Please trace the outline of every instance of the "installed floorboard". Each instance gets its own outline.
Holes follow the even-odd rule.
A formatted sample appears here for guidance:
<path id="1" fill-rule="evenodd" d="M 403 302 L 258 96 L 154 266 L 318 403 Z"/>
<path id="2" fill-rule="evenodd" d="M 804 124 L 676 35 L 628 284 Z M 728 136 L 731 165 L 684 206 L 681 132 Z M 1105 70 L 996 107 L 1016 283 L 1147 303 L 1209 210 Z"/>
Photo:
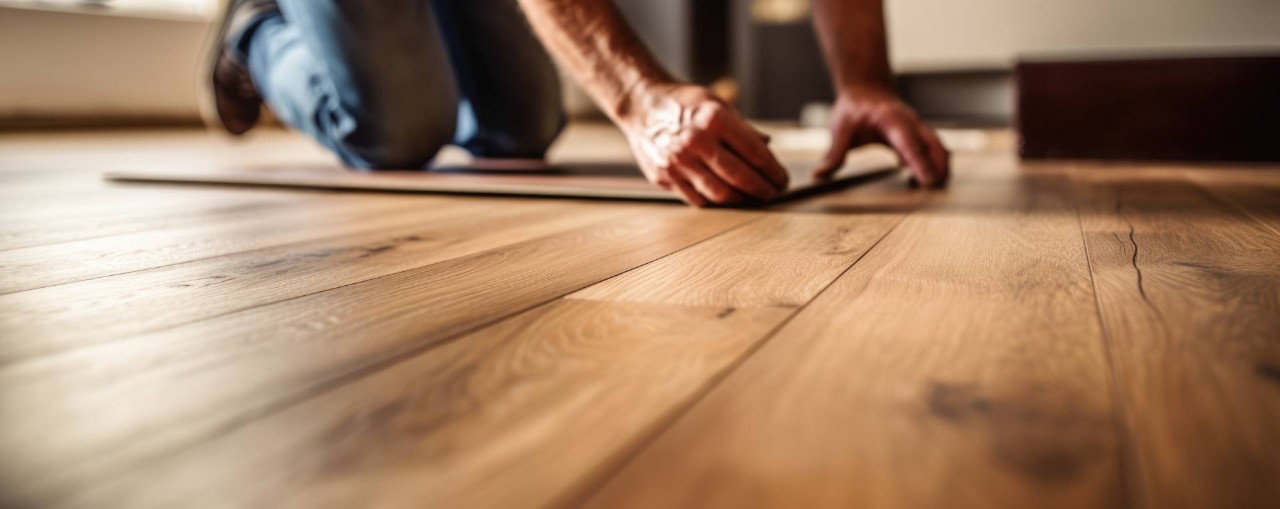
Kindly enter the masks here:
<path id="1" fill-rule="evenodd" d="M 1214 199 L 1187 182 L 1154 180 L 1140 176 L 1079 170 L 1074 173 L 1084 209 L 1083 221 L 1102 320 L 1107 330 L 1135 450 L 1138 458 L 1135 483 L 1148 507 L 1280 507 L 1280 462 L 1276 453 L 1280 452 L 1280 236 L 1230 205 Z M 1250 192 L 1235 197 L 1248 199 Z"/>
<path id="2" fill-rule="evenodd" d="M 273 214 L 266 219 L 261 215 L 221 217 L 214 215 L 200 223 L 28 248 L 0 251 L 0 295 L 118 274 L 323 237 L 345 229 L 367 227 L 369 222 L 393 213 L 432 214 L 435 207 L 447 207 L 450 202 L 446 199 L 415 201 L 399 197 L 388 198 L 343 197 L 339 200 L 331 200 L 322 208 L 298 208 Z M 76 262 L 92 258 L 92 264 Z"/>
<path id="3" fill-rule="evenodd" d="M 188 442 L 236 428 L 244 420 L 365 371 L 385 361 L 558 297 L 665 255 L 755 218 L 751 214 L 735 212 L 699 212 L 676 207 L 652 206 L 644 214 L 554 234 L 331 290 L 169 329 L 132 339 L 106 354 L 109 358 L 124 347 L 135 366 L 122 380 L 86 388 L 24 392 L 21 387 L 6 387 L 1 401 L 9 410 L 57 398 L 64 403 L 24 414 L 0 429 L 0 447 L 26 459 L 21 469 L 7 463 L 0 473 L 4 483 L 22 487 L 21 496 L 44 501 L 71 480 L 99 475 L 164 452 Z M 79 427 L 89 419 L 95 424 L 92 432 Z"/>
<path id="4" fill-rule="evenodd" d="M 1280 172 L 1256 170 L 1229 171 L 1204 170 L 1186 172 L 1187 178 L 1216 198 L 1229 203 L 1259 221 L 1276 234 L 1280 236 Z"/>
<path id="5" fill-rule="evenodd" d="M 1018 172 L 1008 157 L 983 163 L 1000 166 L 992 170 L 958 166 L 981 176 L 974 182 L 960 181 L 935 203 L 909 217 L 730 376 L 630 462 L 590 500 L 593 507 L 1115 507 L 1125 501 L 1102 334 L 1097 322 L 1077 223 L 1061 175 L 1048 170 Z"/>
<path id="6" fill-rule="evenodd" d="M 58 203 L 44 201 L 19 205 L 7 204 L 3 213 L 4 223 L 0 225 L 0 251 L 174 227 L 204 222 L 215 218 L 277 213 L 288 207 L 304 206 L 307 201 L 316 202 L 321 193 L 245 193 L 238 195 L 208 190 L 202 192 L 166 194 L 147 193 L 134 200 L 112 193 L 106 194 L 107 201 L 81 197 Z"/>
<path id="7" fill-rule="evenodd" d="M 956 154 L 953 187 L 944 191 L 909 190 L 902 179 L 886 180 L 761 211 L 691 210 L 677 206 L 560 200 L 391 195 L 106 184 L 100 171 L 330 163 L 333 158 L 299 136 L 264 129 L 241 143 L 185 132 L 0 135 L 0 507 L 718 507 L 1265 507 L 1280 505 L 1274 485 L 1280 471 L 1280 174 L 1274 166 L 1016 162 L 1008 132 L 943 131 Z M 627 158 L 627 142 L 608 127 L 573 125 L 551 151 L 558 162 L 612 161 Z M 782 159 L 802 163 L 820 157 L 826 133 L 766 126 Z"/>
<path id="8" fill-rule="evenodd" d="M 90 347 L 181 324 L 332 289 L 589 224 L 631 212 L 625 207 L 549 204 L 527 201 L 458 202 L 433 209 L 414 207 L 353 224 L 351 228 L 334 225 L 319 239 L 5 295 L 0 295 L 0 333 L 14 337 L 0 351 L 0 378 L 10 377 L 7 366 L 49 354 Z M 75 376 L 76 383 L 93 383 L 78 375 L 111 376 L 100 361 L 88 360 L 97 369 L 85 370 L 73 366 L 81 359 L 115 358 L 126 371 L 137 356 L 128 344 L 113 351 L 98 351 L 40 362 L 17 371 L 28 377 L 41 378 L 30 371 Z"/>
<path id="9" fill-rule="evenodd" d="M 877 214 L 766 216 L 557 301 L 454 340 L 173 459 L 151 466 L 84 494 L 78 500 L 106 501 L 136 507 L 160 507 L 195 498 L 232 504 L 282 506 L 420 504 L 435 507 L 485 507 L 538 506 L 562 500 L 595 479 L 594 475 L 628 445 L 638 442 L 794 312 L 849 267 L 902 218 L 903 211 Z M 246 486 L 252 478 L 254 489 L 240 490 L 230 498 L 202 487 L 226 483 Z M 210 452 L 257 449 L 255 456 L 221 455 L 218 464 L 208 462 Z M 292 430 L 290 441 L 260 447 L 283 430 Z M 310 466 L 287 477 L 276 475 L 301 461 Z"/>

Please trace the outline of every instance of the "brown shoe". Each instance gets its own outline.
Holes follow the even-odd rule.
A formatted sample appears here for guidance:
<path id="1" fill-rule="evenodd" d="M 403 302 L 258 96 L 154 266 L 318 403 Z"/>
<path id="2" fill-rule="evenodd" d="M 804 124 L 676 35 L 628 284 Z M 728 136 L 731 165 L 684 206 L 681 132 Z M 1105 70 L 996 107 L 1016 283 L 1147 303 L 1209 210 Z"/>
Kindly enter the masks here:
<path id="1" fill-rule="evenodd" d="M 243 55 L 232 46 L 250 24 L 257 22 L 265 15 L 280 12 L 276 0 L 220 0 L 221 14 L 217 28 L 209 44 L 209 54 L 202 80 L 209 88 L 201 92 L 202 102 L 202 112 L 207 125 L 220 127 L 232 135 L 240 135 L 253 128 L 260 119 L 263 101 L 252 80 Z"/>

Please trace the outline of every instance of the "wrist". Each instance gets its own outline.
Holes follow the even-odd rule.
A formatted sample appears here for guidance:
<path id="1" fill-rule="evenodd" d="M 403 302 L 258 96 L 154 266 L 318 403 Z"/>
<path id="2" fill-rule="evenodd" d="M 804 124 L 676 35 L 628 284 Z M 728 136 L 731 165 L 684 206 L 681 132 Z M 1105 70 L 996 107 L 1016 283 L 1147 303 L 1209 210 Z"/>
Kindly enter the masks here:
<path id="1" fill-rule="evenodd" d="M 875 100 L 883 99 L 887 98 L 898 99 L 897 92 L 888 84 L 877 81 L 871 81 L 867 82 L 862 82 L 841 84 L 837 86 L 836 91 L 837 98 L 854 101 Z"/>
<path id="2" fill-rule="evenodd" d="M 619 126 L 625 128 L 638 126 L 643 124 L 645 115 L 654 108 L 676 83 L 669 80 L 647 77 L 637 77 L 624 88 L 618 99 L 608 113 Z"/>

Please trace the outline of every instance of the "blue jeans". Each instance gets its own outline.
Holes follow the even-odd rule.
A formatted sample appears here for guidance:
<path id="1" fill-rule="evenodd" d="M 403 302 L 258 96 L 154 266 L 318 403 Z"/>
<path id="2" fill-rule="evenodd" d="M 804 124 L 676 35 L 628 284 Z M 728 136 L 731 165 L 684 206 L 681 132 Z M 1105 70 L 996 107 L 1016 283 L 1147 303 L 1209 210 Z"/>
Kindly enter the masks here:
<path id="1" fill-rule="evenodd" d="M 277 117 L 336 153 L 346 165 L 359 168 L 420 168 L 428 164 L 442 146 L 453 143 L 480 157 L 542 157 L 564 124 L 557 71 L 514 0 L 280 0 L 281 13 L 253 23 L 232 45 L 245 56 L 256 87 Z"/>

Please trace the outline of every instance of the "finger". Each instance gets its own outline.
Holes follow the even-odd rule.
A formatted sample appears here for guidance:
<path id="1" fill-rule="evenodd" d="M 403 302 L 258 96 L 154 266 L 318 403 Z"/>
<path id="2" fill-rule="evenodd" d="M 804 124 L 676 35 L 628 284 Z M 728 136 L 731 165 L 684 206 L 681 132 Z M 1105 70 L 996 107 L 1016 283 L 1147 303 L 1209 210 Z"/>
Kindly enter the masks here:
<path id="1" fill-rule="evenodd" d="M 915 132 L 895 126 L 887 129 L 884 134 L 890 145 L 907 164 L 920 184 L 926 186 L 933 185 L 936 180 Z"/>
<path id="2" fill-rule="evenodd" d="M 773 184 L 766 180 L 761 174 L 741 160 L 733 151 L 727 149 L 713 152 L 706 161 L 707 166 L 723 181 L 742 193 L 763 200 L 768 200 L 776 196 L 777 192 Z"/>
<path id="3" fill-rule="evenodd" d="M 947 181 L 950 173 L 950 154 L 934 131 L 921 123 L 918 130 L 920 139 L 923 143 L 928 154 L 939 183 Z"/>
<path id="4" fill-rule="evenodd" d="M 730 106 L 707 107 L 702 110 L 705 128 L 722 140 L 723 147 L 713 147 L 718 152 L 724 148 L 730 149 L 744 162 L 752 167 L 770 181 L 777 190 L 785 189 L 789 182 L 789 175 L 767 146 L 768 137 L 740 118 Z"/>
<path id="5" fill-rule="evenodd" d="M 742 194 L 736 191 L 730 186 L 722 181 L 708 168 L 703 165 L 690 164 L 682 167 L 681 176 L 703 197 L 708 201 L 715 204 L 725 205 L 742 203 L 745 199 Z"/>
<path id="6" fill-rule="evenodd" d="M 747 124 L 751 131 L 755 133 L 755 135 L 767 145 L 771 142 L 772 138 L 771 136 L 748 122 Z"/>
<path id="7" fill-rule="evenodd" d="M 785 189 L 789 182 L 789 175 L 768 147 L 765 140 L 756 136 L 762 134 L 749 127 L 745 130 L 732 128 L 726 129 L 724 135 L 727 147 L 743 161 L 748 164 L 770 181 L 773 187 L 778 190 Z"/>
<path id="8" fill-rule="evenodd" d="M 842 120 L 838 120 L 832 131 L 832 140 L 830 148 L 820 164 L 813 172 L 814 177 L 820 179 L 830 178 L 844 163 L 855 133 L 854 125 L 850 122 Z"/>
<path id="9" fill-rule="evenodd" d="M 684 177 L 678 174 L 673 174 L 669 179 L 668 189 L 675 191 L 682 199 L 685 203 L 700 208 L 708 206 L 707 200 L 696 191 L 690 183 L 686 181 Z"/>

